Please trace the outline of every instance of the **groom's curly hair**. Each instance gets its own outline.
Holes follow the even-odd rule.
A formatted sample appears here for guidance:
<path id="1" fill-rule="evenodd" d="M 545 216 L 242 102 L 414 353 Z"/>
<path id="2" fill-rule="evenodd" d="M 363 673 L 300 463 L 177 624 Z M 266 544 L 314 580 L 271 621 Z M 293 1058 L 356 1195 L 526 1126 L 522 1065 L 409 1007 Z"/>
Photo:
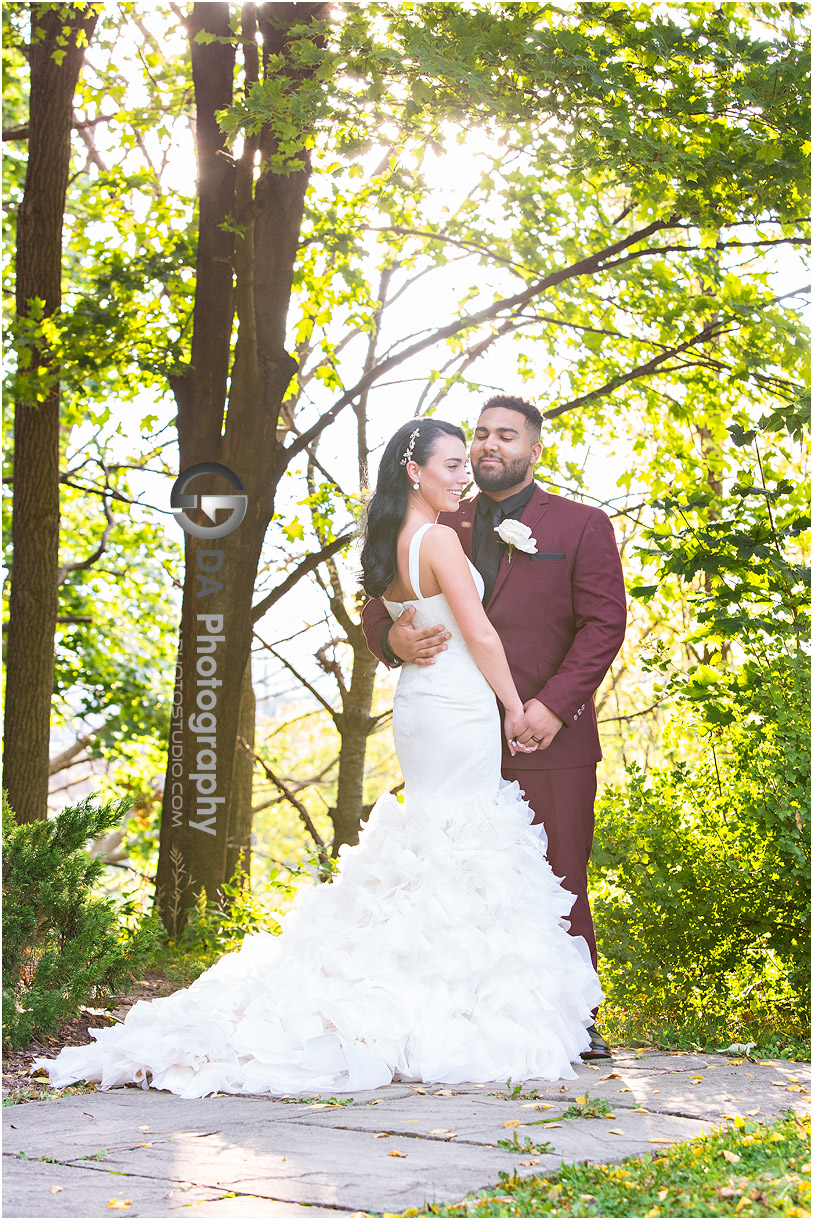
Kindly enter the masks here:
<path id="1" fill-rule="evenodd" d="M 380 597 L 393 581 L 397 572 L 396 546 L 399 532 L 408 503 L 410 480 L 406 472 L 406 459 L 413 459 L 420 467 L 426 463 L 441 435 L 451 435 L 466 443 L 464 432 L 458 426 L 433 418 L 422 417 L 412 419 L 400 427 L 386 445 L 380 464 L 375 492 L 367 506 L 363 528 L 363 548 L 361 553 L 362 585 L 369 597 Z"/>
<path id="2" fill-rule="evenodd" d="M 529 402 L 519 397 L 506 395 L 494 395 L 483 404 L 480 413 L 492 408 L 502 408 L 516 411 L 524 416 L 528 430 L 533 434 L 537 441 L 540 437 L 543 421 L 543 417 L 538 408 Z"/>

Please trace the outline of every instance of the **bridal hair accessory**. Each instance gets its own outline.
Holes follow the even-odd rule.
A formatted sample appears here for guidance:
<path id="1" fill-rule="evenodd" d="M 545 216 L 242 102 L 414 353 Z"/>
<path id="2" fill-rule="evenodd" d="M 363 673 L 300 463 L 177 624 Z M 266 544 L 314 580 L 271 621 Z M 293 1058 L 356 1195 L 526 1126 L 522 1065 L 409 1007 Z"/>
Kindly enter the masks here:
<path id="1" fill-rule="evenodd" d="M 406 449 L 400 460 L 400 465 L 405 466 L 412 457 L 416 439 L 420 433 L 420 428 L 415 428 L 410 435 Z"/>
<path id="2" fill-rule="evenodd" d="M 501 540 L 508 545 L 508 560 L 510 564 L 514 547 L 527 554 L 537 554 L 537 545 L 529 527 L 514 519 L 507 518 L 494 527 Z"/>

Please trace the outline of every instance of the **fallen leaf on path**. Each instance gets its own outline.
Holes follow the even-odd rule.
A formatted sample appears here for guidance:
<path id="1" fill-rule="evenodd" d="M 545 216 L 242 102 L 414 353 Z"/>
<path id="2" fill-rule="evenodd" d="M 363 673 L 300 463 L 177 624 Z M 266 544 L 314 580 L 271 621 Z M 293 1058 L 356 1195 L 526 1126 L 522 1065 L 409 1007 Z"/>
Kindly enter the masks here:
<path id="1" fill-rule="evenodd" d="M 553 1108 L 551 1104 L 534 1102 L 525 1102 L 527 1103 L 522 1103 L 521 1108 L 530 1108 L 536 1110 L 545 1110 L 549 1108 Z"/>
<path id="2" fill-rule="evenodd" d="M 622 1074 L 617 1072 L 612 1072 L 601 1078 L 602 1079 L 623 1079 Z"/>
<path id="3" fill-rule="evenodd" d="M 741 1159 L 740 1155 L 727 1149 L 722 1149 L 719 1154 L 730 1164 L 738 1163 Z"/>
<path id="4" fill-rule="evenodd" d="M 109 1200 L 108 1207 L 110 1209 L 126 1209 L 132 1205 L 132 1201 L 129 1199 L 119 1199 L 114 1197 Z"/>
<path id="5" fill-rule="evenodd" d="M 760 1106 L 755 1107 L 757 1108 L 752 1109 L 747 1112 L 749 1116 L 754 1116 L 760 1113 Z"/>
<path id="6" fill-rule="evenodd" d="M 795 1083 L 799 1083 L 799 1079 L 798 1078 L 794 1076 L 789 1075 L 785 1078 L 790 1082 Z"/>
<path id="7" fill-rule="evenodd" d="M 576 1096 L 575 1100 L 577 1104 L 584 1104 L 586 1100 L 587 1099 L 583 1096 Z"/>
<path id="8" fill-rule="evenodd" d="M 671 1138 L 665 1137 L 650 1137 L 648 1142 L 659 1144 L 671 1144 L 675 1141 Z"/>
<path id="9" fill-rule="evenodd" d="M 373 1136 L 374 1139 L 389 1138 L 389 1133 L 384 1132 L 374 1133 Z"/>
<path id="10" fill-rule="evenodd" d="M 504 1129 L 512 1128 L 520 1126 L 520 1120 L 512 1120 L 505 1120 L 503 1124 Z"/>
<path id="11" fill-rule="evenodd" d="M 624 1131 L 621 1129 L 609 1129 L 608 1132 L 609 1134 L 618 1135 L 624 1135 Z"/>
<path id="12" fill-rule="evenodd" d="M 435 1135 L 456 1136 L 457 1133 L 451 1130 L 447 1129 L 434 1129 L 430 1131 L 429 1130 L 428 1134 Z"/>
<path id="13" fill-rule="evenodd" d="M 436 1091 L 433 1095 L 436 1096 L 453 1096 L 453 1090 L 449 1089 L 441 1089 Z"/>
<path id="14" fill-rule="evenodd" d="M 50 1192 L 52 1195 L 63 1191 L 63 1187 L 59 1185 L 52 1185 L 50 1188 Z"/>
<path id="15" fill-rule="evenodd" d="M 143 1133 L 147 1133 L 151 1131 L 149 1126 L 140 1126 L 139 1125 L 138 1130 Z"/>
<path id="16" fill-rule="evenodd" d="M 801 1085 L 797 1084 L 792 1084 L 786 1087 L 786 1091 L 803 1093 L 805 1090 Z"/>
<path id="17" fill-rule="evenodd" d="M 388 1152 L 388 1156 L 392 1157 L 401 1158 L 406 1158 L 408 1154 L 406 1154 L 398 1150 L 392 1150 Z"/>
<path id="18" fill-rule="evenodd" d="M 539 1164 L 539 1159 L 533 1159 L 520 1161 L 517 1163 L 521 1166 L 530 1166 Z"/>

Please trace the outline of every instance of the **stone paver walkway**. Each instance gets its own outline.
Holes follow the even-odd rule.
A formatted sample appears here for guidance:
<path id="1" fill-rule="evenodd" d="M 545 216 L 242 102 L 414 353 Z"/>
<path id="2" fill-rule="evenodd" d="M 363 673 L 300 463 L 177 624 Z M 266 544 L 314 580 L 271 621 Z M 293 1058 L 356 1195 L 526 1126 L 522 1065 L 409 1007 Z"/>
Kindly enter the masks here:
<path id="1" fill-rule="evenodd" d="M 3 1216 L 99 1218 L 120 1209 L 135 1217 L 170 1217 L 192 1203 L 195 1218 L 314 1217 L 359 1212 L 399 1212 L 431 1202 L 453 1202 L 482 1187 L 497 1184 L 500 1169 L 528 1175 L 553 1172 L 563 1161 L 616 1161 L 691 1138 L 732 1116 L 770 1118 L 789 1108 L 801 1113 L 809 1108 L 810 1066 L 766 1060 L 756 1064 L 711 1054 L 622 1053 L 606 1063 L 579 1066 L 577 1082 L 525 1082 L 522 1098 L 497 1097 L 506 1085 L 419 1086 L 396 1085 L 353 1096 L 352 1104 L 335 1107 L 254 1096 L 184 1100 L 163 1092 L 126 1088 L 4 1108 Z M 567 1106 L 587 1094 L 610 1104 L 613 1117 L 564 1119 Z M 520 1144 L 550 1142 L 553 1152 L 504 1151 L 497 1143 L 515 1136 Z"/>

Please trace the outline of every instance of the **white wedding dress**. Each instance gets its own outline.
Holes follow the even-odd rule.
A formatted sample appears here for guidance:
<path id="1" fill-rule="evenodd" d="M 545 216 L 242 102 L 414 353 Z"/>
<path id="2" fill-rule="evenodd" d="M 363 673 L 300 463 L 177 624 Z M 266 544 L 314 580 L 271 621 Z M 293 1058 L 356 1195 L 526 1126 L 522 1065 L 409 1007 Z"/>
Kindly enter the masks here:
<path id="1" fill-rule="evenodd" d="M 357 845 L 340 849 L 340 869 L 331 883 L 300 890 L 294 908 L 281 919 L 283 934 L 247 934 L 239 951 L 225 955 L 189 987 L 164 998 L 136 1003 L 120 1025 L 93 1031 L 92 1045 L 64 1048 L 55 1060 L 35 1059 L 57 1088 L 81 1078 L 109 1089 L 132 1081 L 190 1098 L 225 1093 L 347 1092 L 373 1088 L 398 1080 L 449 1083 L 574 1078 L 572 1063 L 589 1044 L 586 1028 L 602 995 L 584 940 L 565 931 L 573 897 L 554 876 L 544 853 L 545 840 L 517 786 L 500 777 L 501 725 L 495 696 L 475 663 L 443 596 L 420 597 L 417 557 L 425 526 L 413 538 L 409 567 L 418 627 L 444 622 L 452 638 L 433 666 L 403 666 L 394 699 L 393 732 L 405 783 L 403 801 L 388 793 L 378 800 Z M 395 619 L 404 604 L 385 603 Z M 482 578 L 471 568 L 482 593 Z"/>

